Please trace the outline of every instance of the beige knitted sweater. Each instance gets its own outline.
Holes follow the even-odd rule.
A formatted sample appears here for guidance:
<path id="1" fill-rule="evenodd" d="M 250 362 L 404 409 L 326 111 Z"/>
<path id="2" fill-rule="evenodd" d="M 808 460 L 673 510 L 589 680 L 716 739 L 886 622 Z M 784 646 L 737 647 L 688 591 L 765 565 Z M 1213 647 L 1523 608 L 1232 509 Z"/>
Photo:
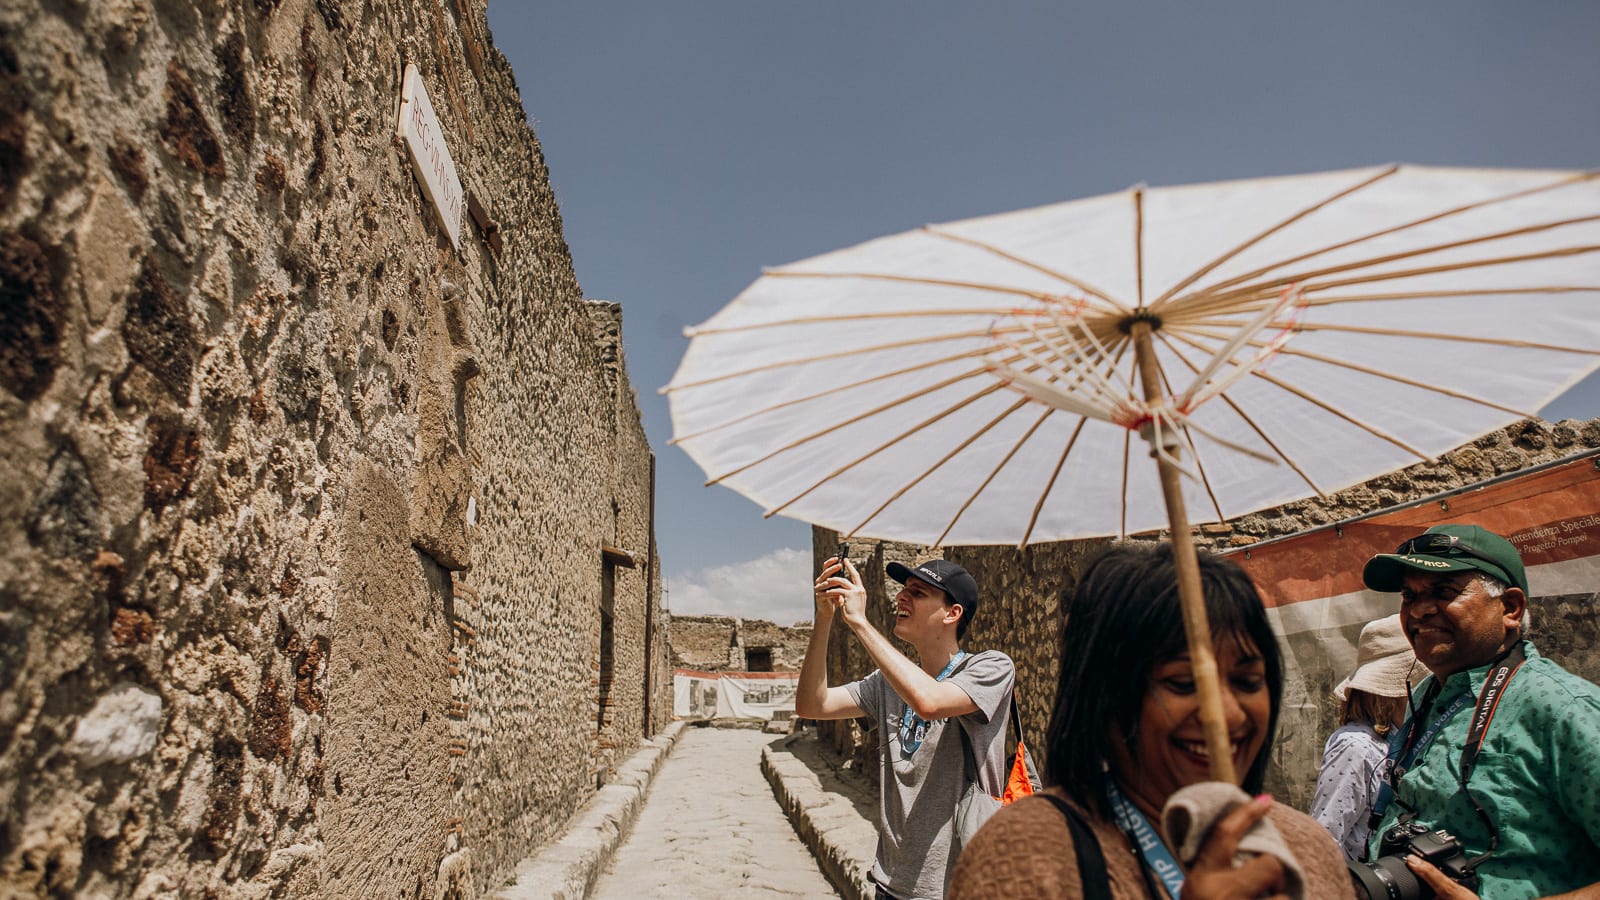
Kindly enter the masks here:
<path id="1" fill-rule="evenodd" d="M 1083 895 L 1070 831 L 1061 812 L 1048 801 L 1035 797 L 1021 800 L 998 811 L 961 854 L 946 900 L 985 900 L 989 898 L 1075 898 Z M 1305 871 L 1308 897 L 1318 900 L 1344 900 L 1355 896 L 1343 857 L 1327 831 L 1308 815 L 1277 803 L 1268 815 Z M 1125 835 L 1110 821 L 1084 816 L 1099 839 L 1114 900 L 1146 900 L 1148 893 L 1137 860 Z"/>

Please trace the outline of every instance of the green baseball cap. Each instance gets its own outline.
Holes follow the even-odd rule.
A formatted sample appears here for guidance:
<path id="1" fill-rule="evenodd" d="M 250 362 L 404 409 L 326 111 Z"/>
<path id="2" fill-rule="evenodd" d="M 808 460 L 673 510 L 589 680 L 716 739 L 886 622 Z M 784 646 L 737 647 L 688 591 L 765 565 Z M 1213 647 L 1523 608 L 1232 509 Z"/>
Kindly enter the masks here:
<path id="1" fill-rule="evenodd" d="M 1425 532 L 1402 543 L 1393 554 L 1378 554 L 1368 561 L 1363 570 L 1363 581 L 1369 589 L 1382 592 L 1399 592 L 1402 588 L 1402 579 L 1407 572 L 1446 573 L 1475 570 L 1484 572 L 1528 593 L 1528 585 L 1522 560 L 1516 548 L 1504 537 L 1476 525 L 1447 524 L 1431 527 Z"/>

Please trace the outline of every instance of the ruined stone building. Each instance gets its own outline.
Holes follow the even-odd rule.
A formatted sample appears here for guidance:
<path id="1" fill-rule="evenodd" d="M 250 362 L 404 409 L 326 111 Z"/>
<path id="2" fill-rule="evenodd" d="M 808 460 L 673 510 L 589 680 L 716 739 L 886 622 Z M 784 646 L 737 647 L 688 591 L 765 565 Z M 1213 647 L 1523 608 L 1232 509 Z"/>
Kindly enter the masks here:
<path id="1" fill-rule="evenodd" d="M 672 615 L 672 659 L 675 667 L 711 672 L 733 671 L 786 673 L 799 671 L 811 634 L 810 625 L 780 626 L 769 621 L 729 616 L 699 615 Z"/>
<path id="2" fill-rule="evenodd" d="M 653 533 L 653 463 L 622 357 L 618 306 L 585 301 L 575 277 L 543 160 L 507 63 L 490 43 L 483 0 L 91 0 L 0 3 L 0 896 L 117 897 L 478 897 L 502 886 L 518 861 L 557 833 L 619 760 L 671 718 L 671 677 Z"/>
<path id="3" fill-rule="evenodd" d="M 883 571 L 886 562 L 942 556 L 969 568 L 980 582 L 980 609 L 963 645 L 970 650 L 999 649 L 1011 655 L 1017 666 L 1019 708 L 1032 750 L 1042 767 L 1045 754 L 1042 744 L 1056 690 L 1062 594 L 1070 590 L 1084 564 L 1107 545 L 1108 538 L 1033 545 L 1021 550 L 1011 547 L 952 547 L 942 550 L 916 545 L 851 538 L 852 554 L 868 592 L 867 608 L 875 626 L 887 635 L 893 630 L 893 598 L 900 587 Z M 1565 421 L 1553 425 L 1529 419 L 1464 446 L 1433 463 L 1422 463 L 1334 494 L 1325 500 L 1308 499 L 1196 530 L 1197 543 L 1219 551 L 1243 547 L 1396 506 L 1600 447 L 1600 419 L 1587 422 Z M 1575 604 L 1565 597 L 1559 605 L 1531 604 L 1536 645 L 1581 676 L 1600 682 L 1600 616 L 1595 615 L 1600 585 L 1594 586 L 1595 594 Z M 1279 734 L 1280 747 L 1289 736 L 1300 744 L 1299 765 L 1288 771 L 1275 761 L 1267 779 L 1270 791 L 1293 802 L 1308 803 L 1322 744 L 1333 725 L 1334 705 L 1326 695 L 1333 682 L 1306 686 L 1307 702 L 1319 705 L 1320 726 L 1298 735 Z M 864 733 L 861 721 L 819 722 L 822 737 L 872 778 L 878 769 L 871 762 L 877 736 Z M 858 642 L 837 628 L 829 646 L 829 683 L 837 684 L 863 677 L 873 666 Z M 834 554 L 839 538 L 835 531 L 813 528 L 814 569 Z M 1352 642 L 1359 625 L 1349 629 Z"/>

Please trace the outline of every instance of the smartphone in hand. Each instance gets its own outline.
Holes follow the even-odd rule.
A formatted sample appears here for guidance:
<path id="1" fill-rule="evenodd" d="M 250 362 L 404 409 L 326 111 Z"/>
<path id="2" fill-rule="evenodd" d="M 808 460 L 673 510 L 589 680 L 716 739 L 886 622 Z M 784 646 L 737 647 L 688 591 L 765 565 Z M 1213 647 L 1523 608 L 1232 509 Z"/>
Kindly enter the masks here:
<path id="1" fill-rule="evenodd" d="M 836 558 L 839 562 L 840 568 L 836 575 L 847 580 L 851 580 L 849 572 L 845 565 L 845 561 L 847 560 L 850 546 L 847 542 L 840 542 L 836 552 Z"/>

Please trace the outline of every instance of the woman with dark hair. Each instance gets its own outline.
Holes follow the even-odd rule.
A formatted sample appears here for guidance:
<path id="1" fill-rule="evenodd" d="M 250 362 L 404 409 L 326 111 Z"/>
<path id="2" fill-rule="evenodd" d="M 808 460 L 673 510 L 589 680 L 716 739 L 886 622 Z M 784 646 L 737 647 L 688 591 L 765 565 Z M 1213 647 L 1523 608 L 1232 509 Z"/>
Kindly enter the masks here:
<path id="1" fill-rule="evenodd" d="M 1327 832 L 1311 818 L 1261 795 L 1220 818 L 1189 867 L 1180 866 L 1156 827 L 1168 798 L 1181 787 L 1209 780 L 1209 763 L 1177 591 L 1171 545 L 1124 543 L 1113 546 L 1087 566 L 1070 600 L 1062 633 L 1060 678 L 1046 741 L 1045 793 L 1001 809 L 962 852 L 948 896 L 953 898 L 1110 896 L 1116 898 L 1249 898 L 1285 896 L 1285 869 L 1276 856 L 1260 855 L 1234 865 L 1240 839 L 1265 817 L 1299 865 L 1303 896 L 1319 900 L 1354 896 L 1343 860 Z M 1253 795 L 1261 790 L 1283 687 L 1280 652 L 1259 595 L 1247 576 L 1232 563 L 1201 552 L 1199 569 L 1223 696 L 1225 722 L 1242 788 Z"/>

